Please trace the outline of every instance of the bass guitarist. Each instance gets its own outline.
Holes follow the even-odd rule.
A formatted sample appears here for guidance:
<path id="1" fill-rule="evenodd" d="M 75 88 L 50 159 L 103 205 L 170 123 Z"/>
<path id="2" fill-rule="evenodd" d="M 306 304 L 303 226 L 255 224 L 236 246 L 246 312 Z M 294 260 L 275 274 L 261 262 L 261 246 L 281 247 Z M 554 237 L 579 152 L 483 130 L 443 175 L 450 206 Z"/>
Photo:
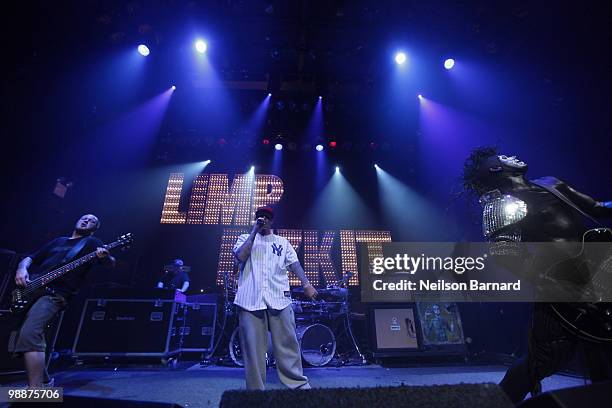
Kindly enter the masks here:
<path id="1" fill-rule="evenodd" d="M 483 227 L 487 241 L 504 245 L 520 242 L 579 242 L 586 230 L 582 218 L 612 217 L 612 202 L 597 201 L 553 177 L 548 177 L 532 180 L 526 178 L 527 164 L 513 156 L 499 155 L 493 147 L 482 147 L 474 150 L 464 165 L 463 181 L 465 190 L 478 196 L 484 207 L 483 218 Z M 584 353 L 588 374 L 592 381 L 611 380 L 612 366 L 612 344 L 600 344 L 582 339 L 565 328 L 549 303 L 535 303 L 529 334 L 529 344 L 527 356 L 517 361 L 507 372 L 500 385 L 514 403 L 521 402 L 527 393 L 536 394 L 541 390 L 540 380 L 557 372 L 581 349 Z"/>
<path id="2" fill-rule="evenodd" d="M 68 300 L 79 290 L 92 266 L 90 262 L 74 270 L 49 284 L 49 293 L 37 299 L 29 309 L 19 330 L 11 336 L 9 344 L 9 352 L 16 356 L 23 355 L 29 387 L 53 386 L 53 380 L 49 378 L 45 364 L 45 330 L 50 323 L 66 305 Z M 41 271 L 47 271 L 73 260 L 84 254 L 95 251 L 99 263 L 112 267 L 115 265 L 115 258 L 111 256 L 100 240 L 92 235 L 100 228 L 100 220 L 94 215 L 88 214 L 83 216 L 78 220 L 70 237 L 60 237 L 51 241 L 34 253 L 24 258 L 19 264 L 15 279 L 16 284 L 21 287 L 26 287 L 30 280 L 29 267 L 33 265 L 38 266 Z"/>

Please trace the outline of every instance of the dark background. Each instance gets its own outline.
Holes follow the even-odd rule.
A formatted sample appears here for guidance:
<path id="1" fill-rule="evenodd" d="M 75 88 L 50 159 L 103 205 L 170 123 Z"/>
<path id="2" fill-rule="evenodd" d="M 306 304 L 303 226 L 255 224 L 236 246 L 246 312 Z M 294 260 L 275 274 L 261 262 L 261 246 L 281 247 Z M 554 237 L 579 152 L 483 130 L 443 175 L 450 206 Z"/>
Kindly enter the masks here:
<path id="1" fill-rule="evenodd" d="M 97 274 L 92 280 L 148 287 L 156 281 L 162 265 L 178 255 L 194 268 L 192 289 L 211 287 L 216 273 L 221 226 L 159 225 L 168 174 L 191 163 L 212 159 L 207 172 L 237 174 L 255 165 L 257 174 L 276 174 L 284 180 L 285 193 L 278 207 L 277 227 L 304 229 L 389 229 L 395 240 L 480 240 L 477 209 L 463 198 L 457 198 L 462 161 L 474 146 L 493 143 L 509 154 L 517 154 L 530 165 L 531 176 L 553 175 L 600 199 L 612 198 L 609 98 L 611 87 L 609 14 L 603 5 L 567 2 L 273 1 L 92 1 L 13 3 L 4 15 L 12 22 L 4 26 L 2 77 L 2 185 L 0 246 L 25 254 L 57 235 L 68 234 L 79 215 L 93 211 L 104 223 L 98 237 L 107 241 L 128 230 L 137 235 L 133 248 L 120 256 L 116 270 Z M 320 203 L 316 201 L 337 164 L 360 198 L 361 202 Z M 415 199 L 402 203 L 405 194 L 380 196 L 374 162 L 398 179 Z M 248 119 L 269 91 L 273 94 L 262 126 L 248 127 Z M 173 84 L 177 86 L 163 114 L 146 104 Z M 195 60 L 192 43 L 198 34 L 209 41 L 205 65 Z M 337 149 L 326 149 L 324 165 L 317 169 L 314 143 L 337 141 Z M 313 129 L 308 125 L 320 94 L 322 98 L 322 121 Z M 274 142 L 285 142 L 280 170 L 273 169 Z M 52 193 L 58 179 L 73 183 L 63 200 Z M 398 48 L 408 53 L 408 65 L 399 70 L 392 58 Z M 148 44 L 152 54 L 145 59 L 134 53 L 138 43 Z M 441 62 L 450 55 L 458 62 L 454 70 L 444 71 Z M 386 204 L 395 201 L 396 214 L 385 213 Z M 266 85 L 260 89 L 247 89 L 252 82 Z M 416 99 L 416 93 L 425 95 L 425 103 Z"/>

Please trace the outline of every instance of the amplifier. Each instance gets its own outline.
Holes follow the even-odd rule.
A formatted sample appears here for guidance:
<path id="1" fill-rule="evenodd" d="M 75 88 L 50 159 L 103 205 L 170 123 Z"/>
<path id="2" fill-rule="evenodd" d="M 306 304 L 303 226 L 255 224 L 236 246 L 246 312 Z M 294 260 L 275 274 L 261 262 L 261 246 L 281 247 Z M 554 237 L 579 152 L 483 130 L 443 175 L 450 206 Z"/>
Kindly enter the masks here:
<path id="1" fill-rule="evenodd" d="M 184 325 L 182 328 L 182 338 L 181 351 L 192 352 L 207 352 L 212 349 L 215 335 L 215 331 L 217 310 L 217 303 L 187 303 L 183 305 L 184 309 Z"/>
<path id="2" fill-rule="evenodd" d="M 0 312 L 9 310 L 11 302 L 11 293 L 15 286 L 14 277 L 15 279 L 15 270 L 20 258 L 15 252 L 4 248 L 0 248 Z"/>
<path id="3" fill-rule="evenodd" d="M 369 304 L 370 342 L 374 357 L 457 356 L 462 356 L 466 355 L 466 350 L 461 319 L 457 303 L 441 302 L 418 303 L 409 303 Z"/>
<path id="4" fill-rule="evenodd" d="M 78 357 L 85 356 L 137 356 L 165 357 L 178 353 L 180 345 L 179 327 L 183 326 L 180 309 L 174 301 L 157 299 L 86 299 L 72 350 L 74 356 Z"/>

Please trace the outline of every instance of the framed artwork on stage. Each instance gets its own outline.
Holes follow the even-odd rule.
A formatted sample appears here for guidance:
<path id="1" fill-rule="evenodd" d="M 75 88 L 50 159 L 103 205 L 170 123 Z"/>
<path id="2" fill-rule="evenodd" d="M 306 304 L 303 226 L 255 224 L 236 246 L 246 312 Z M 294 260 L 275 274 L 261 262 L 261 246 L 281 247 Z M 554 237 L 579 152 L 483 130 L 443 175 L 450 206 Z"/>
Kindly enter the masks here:
<path id="1" fill-rule="evenodd" d="M 419 319 L 423 345 L 428 346 L 459 345 L 464 345 L 464 340 L 463 329 L 458 307 L 456 303 L 446 302 L 437 302 L 433 303 L 416 303 Z"/>

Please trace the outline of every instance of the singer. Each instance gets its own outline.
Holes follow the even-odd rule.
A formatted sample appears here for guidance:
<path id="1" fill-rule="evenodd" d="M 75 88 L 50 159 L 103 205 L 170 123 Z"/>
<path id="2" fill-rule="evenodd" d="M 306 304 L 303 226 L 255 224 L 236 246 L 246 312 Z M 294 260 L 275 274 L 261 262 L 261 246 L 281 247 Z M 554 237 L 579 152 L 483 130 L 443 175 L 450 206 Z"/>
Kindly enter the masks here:
<path id="1" fill-rule="evenodd" d="M 240 338 L 244 361 L 247 389 L 264 390 L 266 378 L 266 353 L 268 346 L 268 329 L 271 334 L 273 348 L 279 379 L 290 388 L 310 389 L 310 385 L 303 373 L 299 346 L 295 332 L 295 319 L 291 304 L 287 271 L 293 272 L 302 283 L 305 295 L 314 299 L 317 295 L 317 291 L 309 282 L 293 248 L 286 238 L 274 234 L 271 229 L 274 212 L 271 207 L 259 207 L 255 214 L 255 222 L 251 233 L 240 235 L 232 251 L 240 265 L 239 272 L 238 287 L 235 300 L 239 315 Z"/>

